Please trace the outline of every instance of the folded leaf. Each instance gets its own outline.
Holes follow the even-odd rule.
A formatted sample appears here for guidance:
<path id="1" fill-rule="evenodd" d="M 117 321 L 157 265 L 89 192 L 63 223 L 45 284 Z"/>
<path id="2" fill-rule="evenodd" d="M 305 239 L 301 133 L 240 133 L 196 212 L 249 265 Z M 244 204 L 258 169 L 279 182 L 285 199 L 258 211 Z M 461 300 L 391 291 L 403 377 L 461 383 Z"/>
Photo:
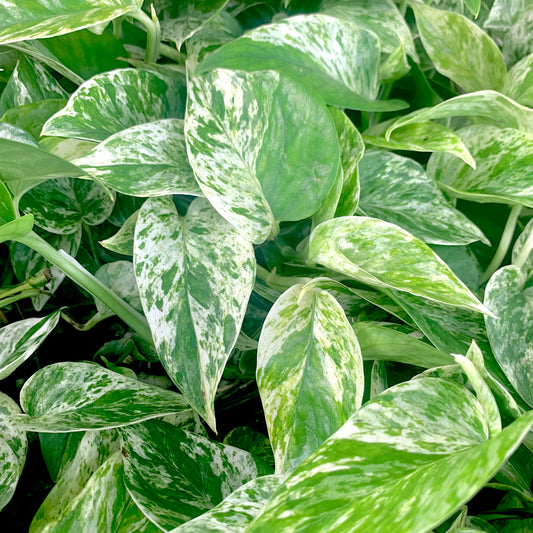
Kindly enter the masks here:
<path id="1" fill-rule="evenodd" d="M 103 247 L 107 249 L 120 254 L 133 256 L 134 252 L 134 233 L 139 211 L 135 211 L 124 223 L 117 233 L 110 237 L 100 242 Z"/>
<path id="2" fill-rule="evenodd" d="M 33 227 L 34 219 L 32 215 L 28 214 L 6 223 L 0 226 L 0 243 L 6 241 L 13 240 L 26 235 L 31 231 Z"/>

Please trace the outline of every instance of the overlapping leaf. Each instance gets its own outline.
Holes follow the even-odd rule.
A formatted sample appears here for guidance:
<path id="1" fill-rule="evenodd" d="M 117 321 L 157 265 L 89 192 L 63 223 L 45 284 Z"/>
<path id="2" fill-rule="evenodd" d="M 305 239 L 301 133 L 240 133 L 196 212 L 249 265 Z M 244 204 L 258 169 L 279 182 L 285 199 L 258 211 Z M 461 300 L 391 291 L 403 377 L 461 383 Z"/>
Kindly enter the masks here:
<path id="1" fill-rule="evenodd" d="M 100 242 L 101 245 L 112 251 L 120 254 L 133 256 L 134 250 L 134 233 L 139 211 L 135 211 L 124 223 L 117 233 L 110 237 Z"/>
<path id="2" fill-rule="evenodd" d="M 125 481 L 129 492 L 143 512 L 147 516 L 162 529 L 168 530 L 212 508 L 243 484 L 261 475 L 270 474 L 271 470 L 247 452 L 208 440 L 160 421 L 152 421 L 122 429 Z"/>
<path id="3" fill-rule="evenodd" d="M 218 212 L 253 242 L 261 243 L 271 234 L 277 233 L 277 221 L 299 220 L 312 215 L 320 206 L 335 182 L 339 160 L 339 149 L 336 130 L 330 115 L 320 99 L 291 78 L 285 77 L 273 71 L 250 73 L 219 69 L 191 80 L 185 127 L 189 158 L 202 191 Z"/>
<path id="4" fill-rule="evenodd" d="M 215 393 L 226 362 L 235 343 L 243 320 L 247 302 L 252 289 L 255 272 L 255 260 L 252 246 L 238 232 L 222 219 L 204 199 L 197 199 L 191 204 L 186 217 L 179 217 L 171 198 L 149 199 L 141 209 L 136 225 L 134 257 L 135 270 L 142 302 L 160 359 L 170 377 L 213 430 L 216 426 L 213 404 Z"/>
<path id="5" fill-rule="evenodd" d="M 108 137 L 127 128 L 166 118 L 182 118 L 184 109 L 183 88 L 178 77 L 163 77 L 153 72 L 137 69 L 119 69 L 94 76 L 73 93 L 66 106 L 45 124 L 42 133 L 43 135 L 75 138 L 96 141 L 103 141 Z"/>
<path id="6" fill-rule="evenodd" d="M 0 226 L 0 243 L 21 237 L 25 236 L 27 234 L 31 231 L 33 227 L 34 219 L 32 215 L 28 214 L 8 222 Z"/>
<path id="7" fill-rule="evenodd" d="M 426 298 L 433 301 L 481 312 L 488 311 L 455 275 L 447 265 L 427 246 L 400 227 L 381 220 L 367 217 L 341 217 L 321 224 L 316 228 L 311 236 L 309 247 L 309 259 L 364 283 L 378 287 L 395 289 Z"/>
<path id="8" fill-rule="evenodd" d="M 533 53 L 525 57 L 517 63 L 508 71 L 502 92 L 517 102 L 525 106 L 533 107 Z"/>
<path id="9" fill-rule="evenodd" d="M 361 404 L 364 386 L 364 379 L 361 352 L 355 335 L 341 307 L 332 295 L 319 288 L 315 288 L 312 282 L 308 285 L 295 285 L 281 295 L 270 311 L 264 323 L 258 346 L 257 379 L 270 438 L 274 451 L 277 473 L 290 472 L 342 425 Z"/>
<path id="10" fill-rule="evenodd" d="M 25 384 L 21 392 L 20 403 L 27 415 L 20 415 L 16 421 L 17 427 L 40 432 L 67 432 L 91 429 L 108 429 L 136 423 L 145 420 L 180 412 L 190 408 L 182 395 L 142 382 L 111 371 L 94 364 L 80 362 L 76 363 L 63 362 L 48 366 L 35 373 Z"/>
<path id="11" fill-rule="evenodd" d="M 482 406 L 468 390 L 452 382 L 436 378 L 424 378 L 400 384 L 389 389 L 357 411 L 348 422 L 292 474 L 246 531 L 291 530 L 300 532 L 383 531 L 393 530 L 399 533 L 431 530 L 473 496 L 496 472 L 519 445 L 533 425 L 533 412 L 526 414 L 489 441 Z"/>

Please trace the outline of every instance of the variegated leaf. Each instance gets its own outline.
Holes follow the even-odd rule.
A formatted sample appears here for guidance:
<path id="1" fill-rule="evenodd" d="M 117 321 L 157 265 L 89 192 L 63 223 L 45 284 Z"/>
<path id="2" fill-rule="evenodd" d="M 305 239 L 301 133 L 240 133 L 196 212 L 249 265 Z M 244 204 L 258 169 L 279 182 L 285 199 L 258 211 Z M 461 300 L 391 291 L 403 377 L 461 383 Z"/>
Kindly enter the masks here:
<path id="1" fill-rule="evenodd" d="M 512 264 L 518 266 L 527 273 L 528 277 L 533 269 L 533 219 L 530 219 L 519 236 L 516 240 L 512 252 Z"/>
<path id="2" fill-rule="evenodd" d="M 339 163 L 339 147 L 334 123 L 322 100 L 291 78 L 285 77 L 273 71 L 250 73 L 219 69 L 191 80 L 185 125 L 186 137 L 190 161 L 202 191 L 217 211 L 250 240 L 257 243 L 263 242 L 269 235 L 277 233 L 277 222 L 307 218 L 316 212 L 334 184 Z"/>
<path id="3" fill-rule="evenodd" d="M 415 336 L 398 331 L 391 326 L 374 324 L 369 322 L 355 322 L 353 327 L 360 346 L 361 352 L 364 360 L 371 360 L 392 361 L 419 366 L 425 368 L 454 364 L 453 358 L 447 354 L 433 347 Z"/>
<path id="4" fill-rule="evenodd" d="M 212 533 L 241 533 L 258 514 L 265 504 L 280 486 L 286 476 L 274 475 L 257 477 L 237 489 L 214 508 L 172 530 L 171 533 L 204 533 L 208 531 Z"/>
<path id="5" fill-rule="evenodd" d="M 533 299 L 530 288 L 526 288 L 527 276 L 523 270 L 513 265 L 509 265 L 500 269 L 492 276 L 487 285 L 485 295 L 485 303 L 496 316 L 485 320 L 490 343 L 497 361 L 507 377 L 517 392 L 528 405 L 533 406 L 533 361 L 531 357 L 533 346 Z"/>
<path id="6" fill-rule="evenodd" d="M 186 217 L 179 217 L 171 198 L 155 198 L 147 201 L 140 210 L 135 233 L 134 265 L 141 299 L 160 359 L 172 380 L 202 417 L 215 429 L 214 398 L 225 365 L 239 333 L 255 276 L 255 260 L 253 248 L 237 231 L 222 219 L 205 199 L 196 199 L 190 206 Z"/>
<path id="7" fill-rule="evenodd" d="M 357 339 L 340 305 L 328 292 L 315 287 L 311 281 L 308 285 L 295 285 L 283 293 L 271 309 L 264 323 L 258 345 L 257 380 L 276 464 L 276 473 L 290 472 L 342 425 L 361 404 L 364 387 L 364 377 L 361 353 Z"/>
<path id="8" fill-rule="evenodd" d="M 166 119 L 143 124 L 124 130 L 109 137 L 84 156 L 72 161 L 88 174 L 104 185 L 123 194 L 138 196 L 160 196 L 174 194 L 185 194 L 199 196 L 201 193 L 188 160 L 183 129 L 183 119 Z"/>
<path id="9" fill-rule="evenodd" d="M 100 242 L 103 247 L 116 253 L 133 256 L 134 252 L 134 239 L 135 227 L 138 217 L 139 211 L 135 211 L 124 223 L 117 233 L 110 237 Z"/>
<path id="10" fill-rule="evenodd" d="M 251 533 L 274 530 L 299 532 L 392 531 L 399 533 L 430 531 L 476 494 L 507 460 L 533 426 L 533 412 L 528 413 L 490 440 L 481 405 L 467 389 L 450 381 L 436 378 L 423 378 L 398 385 L 387 390 L 356 412 L 348 422 L 290 476 L 247 530 Z"/>
<path id="11" fill-rule="evenodd" d="M 99 184 L 91 180 L 69 179 L 50 179 L 34 187 L 23 195 L 20 201 L 20 210 L 27 214 L 31 213 L 35 218 L 35 224 L 48 232 L 60 234 L 68 234 L 77 232 L 84 225 L 94 226 L 103 223 L 111 214 L 114 204 L 109 192 Z"/>
<path id="12" fill-rule="evenodd" d="M 139 0 L 7 0 L 0 5 L 0 44 L 43 38 L 60 35 L 106 22 L 132 11 L 139 10 L 143 3 Z"/>
<path id="13" fill-rule="evenodd" d="M 205 59 L 196 69 L 196 74 L 204 73 L 215 68 L 242 69 L 253 71 L 276 70 L 293 76 L 318 93 L 328 105 L 368 111 L 387 111 L 404 108 L 403 103 L 398 101 L 376 101 L 379 85 L 379 41 L 375 34 L 361 28 L 352 22 L 321 14 L 295 16 L 254 29 L 237 39 L 225 45 Z"/>
<path id="14" fill-rule="evenodd" d="M 367 217 L 341 217 L 321 224 L 312 233 L 309 246 L 309 261 L 316 262 L 359 281 L 376 287 L 399 290 L 437 302 L 484 313 L 488 311 L 450 269 L 429 247 L 398 226 L 381 220 Z"/>
<path id="15" fill-rule="evenodd" d="M 25 463 L 27 448 L 27 440 L 25 432 L 12 425 L 9 418 L 21 412 L 18 405 L 8 396 L 0 392 L 0 510 L 4 508 L 11 499 L 14 493 Z"/>
<path id="16" fill-rule="evenodd" d="M 111 371 L 94 364 L 65 362 L 48 366 L 35 373 L 24 385 L 21 391 L 20 401 L 23 409 L 27 414 L 16 417 L 16 425 L 29 431 L 48 432 L 67 432 L 91 429 L 108 429 L 137 423 L 141 421 L 176 413 L 189 409 L 187 402 L 180 394 L 147 384 Z"/>
<path id="17" fill-rule="evenodd" d="M 531 179 L 531 166 L 533 159 L 533 135 L 510 128 L 503 129 L 493 126 L 478 125 L 461 129 L 459 133 L 478 163 L 476 169 L 468 168 L 460 161 L 445 154 L 433 154 L 428 163 L 427 171 L 429 176 L 436 180 L 441 188 L 450 195 L 484 203 L 491 202 L 528 206 L 533 208 L 533 183 Z"/>
<path id="18" fill-rule="evenodd" d="M 128 491 L 146 516 L 162 529 L 169 530 L 212 508 L 243 484 L 261 475 L 270 474 L 271 470 L 247 452 L 206 439 L 160 421 L 152 421 L 122 429 L 125 480 Z"/>
<path id="19" fill-rule="evenodd" d="M 444 197 L 435 184 L 426 174 L 421 165 L 414 161 L 386 151 L 373 151 L 366 154 L 359 164 L 361 191 L 359 209 L 368 216 L 375 217 L 395 224 L 410 232 L 416 237 L 426 243 L 459 245 L 479 241 L 490 244 L 482 232 L 462 213 L 453 207 Z"/>
<path id="20" fill-rule="evenodd" d="M 0 379 L 4 379 L 8 376 L 25 361 L 31 356 L 57 324 L 60 317 L 60 310 L 59 310 L 43 318 L 30 318 L 18 321 L 3 327 L 0 330 Z"/>
<path id="21" fill-rule="evenodd" d="M 409 2 L 415 14 L 418 30 L 425 49 L 437 70 L 454 81 L 467 92 L 489 89 L 500 90 L 504 82 L 506 71 L 503 55 L 495 43 L 479 26 L 458 14 L 432 8 L 420 2 Z"/>
<path id="22" fill-rule="evenodd" d="M 17 64 L 0 98 L 0 115 L 3 115 L 8 109 L 30 103 L 37 102 L 41 100 L 56 98 L 62 99 L 67 97 L 67 93 L 61 86 L 40 64 L 35 62 L 28 58 L 22 57 Z"/>
<path id="23" fill-rule="evenodd" d="M 372 364 L 370 380 L 369 400 L 374 398 L 389 388 L 388 382 L 387 371 L 384 361 L 378 360 L 374 360 Z"/>
<path id="24" fill-rule="evenodd" d="M 517 63 L 508 71 L 502 92 L 517 102 L 525 106 L 533 108 L 533 53 L 525 57 Z"/>
<path id="25" fill-rule="evenodd" d="M 77 139 L 72 139 L 56 137 L 42 137 L 39 142 L 39 146 L 45 150 L 57 156 L 70 162 L 77 158 L 81 157 L 93 149 L 97 144 L 96 142 Z"/>
<path id="26" fill-rule="evenodd" d="M 83 439 L 87 432 L 73 432 L 69 433 L 39 433 L 38 436 L 41 453 L 51 479 L 56 484 L 59 479 L 69 468 L 75 459 Z M 103 432 L 94 432 L 90 434 L 106 435 L 109 432 L 101 431 Z M 114 430 L 109 431 L 111 434 Z"/>
<path id="27" fill-rule="evenodd" d="M 166 118 L 182 118 L 184 109 L 183 88 L 177 77 L 164 77 L 150 71 L 138 69 L 119 69 L 95 76 L 83 84 L 72 95 L 65 108 L 51 118 L 43 127 L 42 135 L 76 138 L 95 141 L 103 141 L 108 137 L 130 127 Z"/>
<path id="28" fill-rule="evenodd" d="M 478 121 L 482 121 L 500 127 L 514 128 L 533 134 L 533 110 L 515 102 L 508 97 L 495 91 L 485 90 L 457 96 L 431 107 L 418 110 L 404 116 L 394 121 L 388 128 L 385 135 L 386 141 L 390 139 L 394 131 L 407 125 L 458 116 L 463 116 Z"/>

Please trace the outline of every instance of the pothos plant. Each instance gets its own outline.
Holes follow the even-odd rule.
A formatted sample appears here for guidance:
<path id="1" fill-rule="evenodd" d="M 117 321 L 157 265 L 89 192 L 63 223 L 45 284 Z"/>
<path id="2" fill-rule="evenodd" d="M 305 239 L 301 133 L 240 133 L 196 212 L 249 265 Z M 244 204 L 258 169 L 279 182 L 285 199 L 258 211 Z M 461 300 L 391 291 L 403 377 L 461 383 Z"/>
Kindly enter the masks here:
<path id="1" fill-rule="evenodd" d="M 1 281 L 0 377 L 12 395 L 0 393 L 0 508 L 27 496 L 15 490 L 28 453 L 41 453 L 53 484 L 31 521 L 31 532 L 430 532 L 532 531 L 533 371 L 533 254 L 533 35 L 533 6 L 529 0 L 395 2 L 388 0 L 263 1 L 157 1 L 145 7 L 140 0 L 0 0 L 0 240 L 4 242 Z M 44 355 L 46 336 L 65 336 L 74 327 L 83 332 L 51 362 Z M 103 323 L 111 323 L 92 359 L 80 360 L 78 349 Z M 255 423 L 242 415 L 259 394 L 263 409 Z"/>

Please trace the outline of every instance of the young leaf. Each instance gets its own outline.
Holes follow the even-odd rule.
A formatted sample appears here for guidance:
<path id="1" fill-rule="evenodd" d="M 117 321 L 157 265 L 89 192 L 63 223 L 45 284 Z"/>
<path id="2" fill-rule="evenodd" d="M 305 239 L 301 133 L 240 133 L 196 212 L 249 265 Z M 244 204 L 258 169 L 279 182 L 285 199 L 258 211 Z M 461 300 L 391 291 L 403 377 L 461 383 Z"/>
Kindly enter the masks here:
<path id="1" fill-rule="evenodd" d="M 94 76 L 83 84 L 72 95 L 65 108 L 51 118 L 43 127 L 42 135 L 65 137 L 71 137 L 99 142 L 116 133 L 130 127 L 166 118 L 183 118 L 183 88 L 177 77 L 163 77 L 147 70 L 133 69 L 119 69 Z"/>
<path id="2" fill-rule="evenodd" d="M 415 14 L 417 26 L 425 49 L 439 72 L 453 80 L 467 92 L 489 89 L 500 90 L 503 86 L 506 70 L 502 53 L 491 38 L 473 22 L 458 14 L 432 8 L 419 2 L 410 2 L 411 6 Z"/>
<path id="3" fill-rule="evenodd" d="M 530 54 L 524 58 L 513 66 L 508 72 L 502 92 L 520 104 L 533 108 L 533 54 Z"/>
<path id="4" fill-rule="evenodd" d="M 139 211 L 135 211 L 124 223 L 117 233 L 107 239 L 99 242 L 105 248 L 119 254 L 133 256 L 134 252 L 134 233 Z"/>
<path id="5" fill-rule="evenodd" d="M 0 243 L 18 238 L 27 235 L 31 231 L 33 227 L 34 219 L 32 215 L 25 215 L 15 219 L 0 226 Z"/>
<path id="6" fill-rule="evenodd" d="M 499 469 L 519 445 L 533 425 L 533 412 L 526 414 L 489 441 L 481 405 L 467 389 L 452 382 L 436 378 L 424 378 L 398 385 L 387 390 L 356 412 L 349 421 L 291 475 L 248 528 L 249 533 L 273 529 L 298 531 L 304 533 L 318 531 L 394 531 L 398 533 L 430 531 L 474 495 Z"/>
<path id="7" fill-rule="evenodd" d="M 479 240 L 487 244 L 489 243 L 483 234 L 468 218 L 446 201 L 443 195 L 421 166 L 413 160 L 385 151 L 375 151 L 366 153 L 359 165 L 361 189 L 360 210 L 369 216 L 378 218 L 398 225 L 426 243 L 439 244 L 467 244 Z"/>
<path id="8" fill-rule="evenodd" d="M 58 323 L 60 315 L 60 309 L 44 318 L 28 318 L 5 326 L 0 329 L 0 379 L 4 379 L 8 376 L 25 361 L 32 355 Z"/>
<path id="9" fill-rule="evenodd" d="M 166 119 L 139 125 L 119 132 L 108 138 L 82 157 L 72 161 L 88 174 L 106 186 L 121 193 L 136 196 L 161 196 L 173 194 L 185 194 L 199 196 L 201 193 L 188 160 L 183 129 L 183 119 Z"/>
<path id="10" fill-rule="evenodd" d="M 366 217 L 341 217 L 321 224 L 312 233 L 309 246 L 309 261 L 316 262 L 359 281 L 377 287 L 395 289 L 426 298 L 433 301 L 485 313 L 488 311 L 451 270 L 429 247 L 398 226 L 377 219 Z"/>
<path id="11" fill-rule="evenodd" d="M 146 516 L 164 530 L 168 530 L 212 508 L 243 484 L 261 475 L 270 474 L 271 470 L 247 452 L 215 442 L 159 421 L 152 421 L 122 429 L 125 480 L 128 491 Z"/>
<path id="12" fill-rule="evenodd" d="M 266 319 L 259 339 L 257 367 L 257 381 L 276 462 L 276 473 L 286 473 L 291 471 L 338 429 L 361 404 L 364 388 L 364 377 L 361 353 L 357 339 L 341 307 L 332 295 L 319 288 L 315 288 L 312 281 L 309 285 L 295 285 L 283 293 L 271 309 Z"/>
<path id="13" fill-rule="evenodd" d="M 104 23 L 134 10 L 139 10 L 143 3 L 139 0 L 18 0 L 15 6 L 12 2 L 3 2 L 0 6 L 0 44 L 43 38 L 65 34 L 80 29 Z"/>
<path id="14" fill-rule="evenodd" d="M 312 14 L 296 16 L 254 29 L 241 37 L 225 45 L 205 59 L 196 69 L 197 76 L 215 68 L 240 69 L 255 71 L 276 70 L 295 77 L 307 87 L 317 92 L 328 105 L 368 111 L 391 111 L 405 107 L 401 101 L 375 101 L 378 92 L 379 42 L 375 34 L 361 28 L 353 23 L 323 14 Z"/>
<path id="15" fill-rule="evenodd" d="M 204 199 L 196 199 L 190 206 L 186 217 L 179 217 L 171 198 L 149 199 L 140 210 L 135 233 L 134 263 L 141 299 L 160 359 L 171 379 L 210 426 L 215 429 L 214 398 L 225 365 L 239 333 L 255 276 L 255 260 L 252 246 L 237 231 L 224 221 Z"/>
<path id="16" fill-rule="evenodd" d="M 339 160 L 339 145 L 333 120 L 319 97 L 292 79 L 271 71 L 251 73 L 219 69 L 191 80 L 185 125 L 185 132 L 190 162 L 202 191 L 218 212 L 250 240 L 258 244 L 277 231 L 276 222 L 306 219 L 317 211 L 335 182 Z"/>
<path id="17" fill-rule="evenodd" d="M 76 363 L 63 362 L 48 366 L 35 373 L 24 385 L 21 391 L 20 401 L 23 409 L 27 414 L 16 417 L 16 425 L 29 431 L 48 432 L 67 432 L 91 429 L 110 429 L 187 410 L 189 406 L 181 395 L 127 377 L 94 364 L 80 362 Z"/>
<path id="18" fill-rule="evenodd" d="M 533 156 L 533 135 L 510 128 L 503 129 L 492 126 L 469 126 L 459 131 L 461 136 L 478 163 L 476 169 L 471 169 L 456 159 L 444 154 L 433 154 L 428 163 L 427 174 L 437 181 L 440 187 L 451 195 L 484 203 L 493 202 L 533 207 L 533 185 L 530 173 Z"/>

